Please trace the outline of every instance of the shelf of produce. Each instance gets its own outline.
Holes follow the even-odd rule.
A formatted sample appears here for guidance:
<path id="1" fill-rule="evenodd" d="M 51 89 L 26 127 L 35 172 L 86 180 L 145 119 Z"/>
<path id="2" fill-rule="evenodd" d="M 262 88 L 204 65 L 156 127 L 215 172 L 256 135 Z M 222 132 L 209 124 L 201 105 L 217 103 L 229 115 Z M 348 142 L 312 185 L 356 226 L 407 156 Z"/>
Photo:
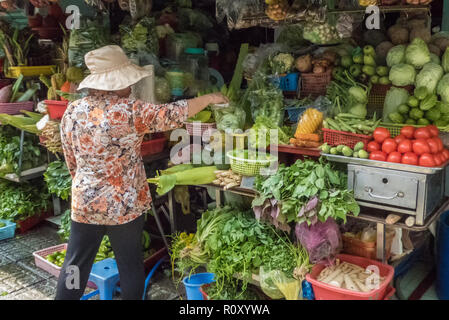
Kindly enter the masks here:
<path id="1" fill-rule="evenodd" d="M 153 154 L 143 157 L 143 162 L 147 163 L 156 161 L 170 157 L 170 150 L 168 149 L 166 149 L 160 153 L 156 154 Z"/>
<path id="2" fill-rule="evenodd" d="M 321 150 L 318 148 L 302 148 L 291 145 L 277 145 L 277 148 L 279 153 L 283 153 L 299 155 L 315 157 L 320 157 L 321 155 Z M 271 146 L 269 146 L 268 150 L 270 150 Z"/>
<path id="3" fill-rule="evenodd" d="M 409 227 L 403 222 L 398 222 L 391 225 L 386 223 L 386 218 L 390 212 L 387 212 L 379 214 L 378 212 L 374 212 L 368 208 L 365 212 L 360 213 L 358 216 L 354 216 L 351 214 L 348 215 L 349 218 L 360 219 L 369 222 L 375 222 L 375 223 L 387 225 L 416 232 L 420 232 L 425 231 L 439 218 L 439 216 L 449 208 L 449 199 L 446 199 L 438 209 L 434 213 L 429 216 L 424 225 L 420 226 L 415 226 Z"/>
<path id="4" fill-rule="evenodd" d="M 216 189 L 216 191 L 224 192 L 226 191 L 240 195 L 254 198 L 255 197 L 257 196 L 257 192 L 255 190 L 244 188 L 238 187 L 234 187 L 227 190 L 224 190 L 224 188 L 220 186 L 212 184 L 209 184 L 205 185 L 196 185 L 199 187 L 212 187 Z"/>
<path id="5" fill-rule="evenodd" d="M 430 11 L 430 7 L 427 5 L 392 5 L 390 6 L 386 5 L 385 5 L 378 6 L 380 10 L 380 12 L 385 13 L 389 13 L 405 11 L 411 12 L 412 11 Z M 328 10 L 328 13 L 333 14 L 354 13 L 364 13 L 366 12 L 366 8 L 361 8 L 359 9 L 336 9 Z"/>
<path id="6" fill-rule="evenodd" d="M 11 181 L 19 183 L 25 181 L 33 179 L 42 176 L 44 172 L 45 172 L 47 168 L 47 164 L 46 164 L 39 167 L 34 168 L 21 172 L 20 177 L 16 174 L 15 173 L 11 174 L 7 174 L 3 177 L 1 178 Z"/>

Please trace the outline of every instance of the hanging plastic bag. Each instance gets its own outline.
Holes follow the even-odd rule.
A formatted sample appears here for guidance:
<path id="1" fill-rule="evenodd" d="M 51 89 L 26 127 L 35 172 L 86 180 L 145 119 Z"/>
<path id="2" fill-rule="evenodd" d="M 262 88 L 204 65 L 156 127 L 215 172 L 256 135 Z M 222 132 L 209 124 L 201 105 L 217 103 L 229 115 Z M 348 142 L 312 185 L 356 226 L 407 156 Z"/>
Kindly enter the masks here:
<path id="1" fill-rule="evenodd" d="M 245 123 L 246 118 L 246 114 L 244 110 L 237 105 L 236 103 L 230 102 L 229 107 L 225 108 L 216 107 L 212 107 L 218 130 L 228 132 L 233 132 L 237 130 L 243 130 Z"/>
<path id="2" fill-rule="evenodd" d="M 272 299 L 280 299 L 285 298 L 283 294 L 276 285 L 273 280 L 273 274 L 277 271 L 266 271 L 263 266 L 261 266 L 259 272 L 259 277 L 260 285 L 262 290 L 266 295 Z"/>
<path id="3" fill-rule="evenodd" d="M 94 20 L 86 19 L 81 19 L 80 28 L 72 30 L 70 34 L 68 56 L 69 54 L 69 65 L 81 68 L 85 68 L 85 64 L 84 57 L 86 53 L 104 46 L 110 43 L 109 24 L 109 16 L 103 15 Z"/>
<path id="4" fill-rule="evenodd" d="M 315 264 L 321 263 L 330 264 L 334 261 L 336 255 L 340 250 L 342 245 L 341 236 L 338 225 L 336 223 L 332 218 L 328 218 L 325 222 L 318 222 L 315 224 L 310 226 L 305 222 L 301 224 L 296 224 L 295 233 L 297 239 L 308 252 L 310 261 Z"/>
<path id="5" fill-rule="evenodd" d="M 274 270 L 267 272 L 264 267 L 260 267 L 259 274 L 261 287 L 263 292 L 268 296 L 273 299 L 280 299 L 284 298 L 287 300 L 298 300 L 301 295 L 301 282 L 298 280 L 288 276 L 283 272 L 279 270 Z"/>

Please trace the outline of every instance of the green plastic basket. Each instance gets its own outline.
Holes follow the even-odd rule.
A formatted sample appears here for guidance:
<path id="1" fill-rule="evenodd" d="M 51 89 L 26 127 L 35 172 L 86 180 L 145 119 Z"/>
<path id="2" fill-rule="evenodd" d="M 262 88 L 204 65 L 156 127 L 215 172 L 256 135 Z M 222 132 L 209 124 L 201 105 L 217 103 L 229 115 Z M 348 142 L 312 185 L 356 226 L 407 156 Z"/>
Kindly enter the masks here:
<path id="1" fill-rule="evenodd" d="M 248 155 L 248 150 L 235 150 L 227 152 L 227 155 L 230 160 L 231 169 L 235 173 L 245 176 L 255 176 L 260 174 L 260 169 L 268 167 L 273 163 L 278 161 L 277 157 L 267 154 L 266 156 L 271 158 L 266 160 L 262 159 L 257 159 L 253 160 L 251 159 L 247 159 Z"/>

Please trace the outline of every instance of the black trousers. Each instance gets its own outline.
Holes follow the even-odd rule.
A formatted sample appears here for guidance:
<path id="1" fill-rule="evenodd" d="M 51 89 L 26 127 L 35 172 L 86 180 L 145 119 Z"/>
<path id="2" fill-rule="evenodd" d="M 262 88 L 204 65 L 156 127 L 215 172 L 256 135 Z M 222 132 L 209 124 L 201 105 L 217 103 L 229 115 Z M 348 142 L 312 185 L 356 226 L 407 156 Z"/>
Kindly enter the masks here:
<path id="1" fill-rule="evenodd" d="M 55 300 L 78 300 L 83 296 L 84 292 L 94 260 L 104 235 L 108 235 L 110 240 L 117 264 L 120 276 L 121 297 L 125 300 L 141 300 L 143 295 L 145 278 L 144 270 L 142 246 L 141 240 L 144 221 L 144 214 L 138 218 L 126 224 L 110 226 L 102 225 L 83 224 L 72 221 L 70 235 L 65 260 L 58 281 L 56 296 Z M 79 289 L 74 288 L 73 281 L 73 273 L 72 268 L 66 268 L 69 266 L 77 266 L 79 270 Z"/>

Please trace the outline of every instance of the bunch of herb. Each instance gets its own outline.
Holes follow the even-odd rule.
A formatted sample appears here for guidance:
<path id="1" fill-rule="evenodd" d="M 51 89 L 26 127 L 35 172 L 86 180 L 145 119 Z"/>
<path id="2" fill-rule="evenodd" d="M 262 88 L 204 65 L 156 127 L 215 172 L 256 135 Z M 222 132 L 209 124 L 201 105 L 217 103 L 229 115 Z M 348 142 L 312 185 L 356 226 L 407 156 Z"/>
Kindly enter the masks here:
<path id="1" fill-rule="evenodd" d="M 264 146 L 265 148 L 269 146 L 271 142 L 271 130 L 277 130 L 277 137 L 276 144 L 288 144 L 290 136 L 288 132 L 284 132 L 285 128 L 281 128 L 274 123 L 268 118 L 264 116 L 257 116 L 254 126 L 250 129 L 249 138 L 249 144 L 251 148 L 255 149 L 259 149 L 259 146 Z"/>
<path id="2" fill-rule="evenodd" d="M 23 144 L 22 157 L 22 165 L 19 164 L 19 159 L 21 154 L 20 149 L 20 140 L 19 131 L 14 129 L 2 129 L 0 132 L 0 177 L 10 173 L 14 173 L 18 174 L 22 171 L 36 167 L 44 163 L 45 159 L 44 154 L 38 145 L 38 141 L 36 136 L 28 134 L 26 134 Z"/>
<path id="3" fill-rule="evenodd" d="M 159 51 L 159 44 L 156 29 L 156 22 L 154 18 L 144 17 L 136 24 L 132 26 L 128 23 L 124 23 L 120 25 L 121 43 L 123 48 L 128 54 L 132 53 L 147 52 L 152 53 L 158 57 Z"/>
<path id="4" fill-rule="evenodd" d="M 31 41 L 35 35 L 28 30 L 30 29 L 20 30 L 18 28 L 12 29 L 8 26 L 1 24 L 0 27 L 0 46 L 3 50 L 6 57 L 7 67 L 23 66 L 27 66 L 27 58 L 29 54 L 31 46 Z"/>
<path id="5" fill-rule="evenodd" d="M 259 295 L 251 287 L 246 290 L 242 290 L 241 284 L 234 286 L 227 284 L 226 283 L 220 291 L 215 283 L 213 283 L 205 289 L 205 292 L 208 296 L 210 300 L 260 300 Z"/>
<path id="6" fill-rule="evenodd" d="M 48 209 L 50 196 L 45 186 L 41 183 L 34 184 L 28 183 L 17 184 L 9 181 L 0 181 L 0 218 L 16 222 L 41 213 Z"/>
<path id="7" fill-rule="evenodd" d="M 283 122 L 284 102 L 283 94 L 281 90 L 273 84 L 267 76 L 260 72 L 257 71 L 247 90 L 247 98 L 251 105 L 251 110 L 252 118 L 255 122 L 259 116 L 267 117 L 272 124 L 281 126 Z"/>
<path id="8" fill-rule="evenodd" d="M 260 194 L 252 201 L 253 209 L 257 218 L 268 221 L 277 226 L 281 225 L 283 230 L 288 229 L 286 225 L 291 222 L 314 224 L 319 221 L 323 222 L 330 218 L 341 219 L 346 223 L 346 214 L 351 213 L 358 216 L 360 209 L 354 198 L 353 193 L 347 190 L 347 178 L 346 174 L 335 169 L 321 158 L 318 162 L 310 160 L 297 160 L 290 168 L 280 164 L 278 171 L 269 177 L 262 176 L 256 177 L 255 188 Z"/>
<path id="9" fill-rule="evenodd" d="M 247 285 L 251 278 L 253 273 L 258 273 L 260 267 L 263 266 L 268 269 L 273 269 L 280 270 L 288 274 L 292 275 L 299 261 L 295 253 L 297 247 L 291 244 L 285 234 L 281 234 L 277 232 L 270 226 L 257 221 L 253 216 L 251 212 L 241 212 L 225 206 L 226 212 L 231 215 L 230 218 L 223 219 L 214 233 L 211 233 L 209 237 L 205 238 L 203 247 L 209 256 L 209 261 L 206 268 L 211 272 L 215 273 L 216 284 L 219 292 L 224 288 L 225 284 L 231 284 L 236 286 L 241 282 L 242 288 L 242 292 L 246 290 Z M 212 215 L 218 215 L 221 213 L 216 211 Z M 237 275 L 239 280 L 235 279 Z"/>
<path id="10" fill-rule="evenodd" d="M 69 209 L 62 214 L 61 220 L 61 224 L 59 229 L 58 232 L 59 235 L 63 241 L 68 241 L 70 235 L 71 225 L 71 210 Z"/>
<path id="11" fill-rule="evenodd" d="M 44 179 L 47 184 L 49 192 L 54 194 L 63 200 L 68 200 L 71 194 L 72 178 L 68 169 L 64 161 L 55 161 L 50 163 L 44 175 Z"/>

